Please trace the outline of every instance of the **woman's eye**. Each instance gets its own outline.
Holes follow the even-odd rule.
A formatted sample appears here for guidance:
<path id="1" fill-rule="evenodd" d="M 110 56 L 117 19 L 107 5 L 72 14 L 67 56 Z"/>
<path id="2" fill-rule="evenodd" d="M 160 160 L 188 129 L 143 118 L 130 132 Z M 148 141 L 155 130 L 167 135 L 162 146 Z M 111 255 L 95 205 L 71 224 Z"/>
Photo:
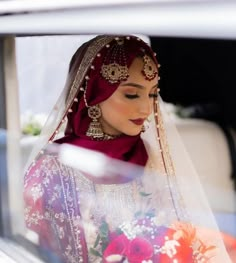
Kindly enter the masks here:
<path id="1" fill-rule="evenodd" d="M 125 97 L 129 99 L 134 99 L 140 97 L 136 94 L 125 94 Z"/>
<path id="2" fill-rule="evenodd" d="M 151 94 L 149 94 L 149 97 L 152 98 L 157 98 L 159 96 L 155 93 Z"/>

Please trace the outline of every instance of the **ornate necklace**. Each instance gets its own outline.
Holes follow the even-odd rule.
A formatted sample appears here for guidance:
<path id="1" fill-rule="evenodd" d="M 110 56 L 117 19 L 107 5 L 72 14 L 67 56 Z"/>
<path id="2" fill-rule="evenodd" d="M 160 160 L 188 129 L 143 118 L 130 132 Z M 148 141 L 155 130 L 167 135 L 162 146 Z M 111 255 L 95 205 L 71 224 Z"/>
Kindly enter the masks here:
<path id="1" fill-rule="evenodd" d="M 113 135 L 109 134 L 103 132 L 103 136 L 100 138 L 93 138 L 94 140 L 101 141 L 112 140 L 118 138 L 122 136 L 122 134 L 117 135 Z"/>
<path id="2" fill-rule="evenodd" d="M 116 135 L 112 135 L 105 133 L 104 134 L 104 135 L 102 139 L 103 140 L 111 140 L 121 137 L 122 134 Z"/>

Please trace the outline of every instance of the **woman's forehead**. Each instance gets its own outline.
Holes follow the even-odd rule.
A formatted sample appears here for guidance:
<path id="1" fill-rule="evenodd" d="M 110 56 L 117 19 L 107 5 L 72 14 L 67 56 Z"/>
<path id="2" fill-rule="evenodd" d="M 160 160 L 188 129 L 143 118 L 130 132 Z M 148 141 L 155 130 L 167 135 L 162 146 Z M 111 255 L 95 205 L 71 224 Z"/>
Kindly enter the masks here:
<path id="1" fill-rule="evenodd" d="M 143 58 L 139 57 L 136 57 L 129 68 L 129 76 L 127 80 L 124 82 L 130 82 L 130 81 L 135 83 L 137 82 L 146 83 L 146 82 L 151 84 L 153 83 L 157 83 L 158 79 L 158 72 L 156 64 L 150 59 L 150 61 L 148 65 L 144 62 Z M 146 67 L 151 67 L 147 69 L 150 71 L 148 72 L 146 72 Z M 147 78 L 149 77 L 147 75 L 150 73 L 151 74 L 151 78 Z"/>
<path id="2" fill-rule="evenodd" d="M 139 56 L 140 57 L 135 57 L 131 64 L 129 68 L 129 72 L 138 71 L 139 71 L 140 68 L 143 69 L 145 62 L 144 64 L 144 60 L 143 57 Z M 150 61 L 149 62 L 152 67 L 154 67 L 154 68 L 157 72 L 157 67 L 153 60 L 149 57 Z"/>

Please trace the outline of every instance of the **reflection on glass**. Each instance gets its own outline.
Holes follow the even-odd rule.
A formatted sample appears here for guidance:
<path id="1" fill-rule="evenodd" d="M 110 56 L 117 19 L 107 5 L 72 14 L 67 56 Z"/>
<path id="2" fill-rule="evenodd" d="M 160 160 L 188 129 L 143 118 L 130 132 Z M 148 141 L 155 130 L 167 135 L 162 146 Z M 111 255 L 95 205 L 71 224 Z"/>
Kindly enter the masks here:
<path id="1" fill-rule="evenodd" d="M 33 232 L 32 240 L 44 248 L 54 253 L 64 262 L 149 262 L 230 262 L 212 213 L 204 195 L 195 170 L 192 165 L 175 128 L 165 111 L 163 103 L 159 95 L 159 67 L 154 53 L 148 45 L 136 36 L 98 36 L 80 47 L 71 59 L 66 85 L 52 111 L 28 161 L 29 167 L 26 172 L 24 191 L 26 224 L 29 231 Z"/>

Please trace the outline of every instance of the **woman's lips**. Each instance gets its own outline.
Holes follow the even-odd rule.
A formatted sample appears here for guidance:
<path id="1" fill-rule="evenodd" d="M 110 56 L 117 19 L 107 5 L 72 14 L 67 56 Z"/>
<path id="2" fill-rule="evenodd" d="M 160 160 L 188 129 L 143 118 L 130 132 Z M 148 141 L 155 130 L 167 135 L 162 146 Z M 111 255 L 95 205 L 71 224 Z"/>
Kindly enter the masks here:
<path id="1" fill-rule="evenodd" d="M 137 125 L 142 125 L 144 123 L 145 119 L 135 119 L 133 120 L 129 120 L 132 122 Z"/>

